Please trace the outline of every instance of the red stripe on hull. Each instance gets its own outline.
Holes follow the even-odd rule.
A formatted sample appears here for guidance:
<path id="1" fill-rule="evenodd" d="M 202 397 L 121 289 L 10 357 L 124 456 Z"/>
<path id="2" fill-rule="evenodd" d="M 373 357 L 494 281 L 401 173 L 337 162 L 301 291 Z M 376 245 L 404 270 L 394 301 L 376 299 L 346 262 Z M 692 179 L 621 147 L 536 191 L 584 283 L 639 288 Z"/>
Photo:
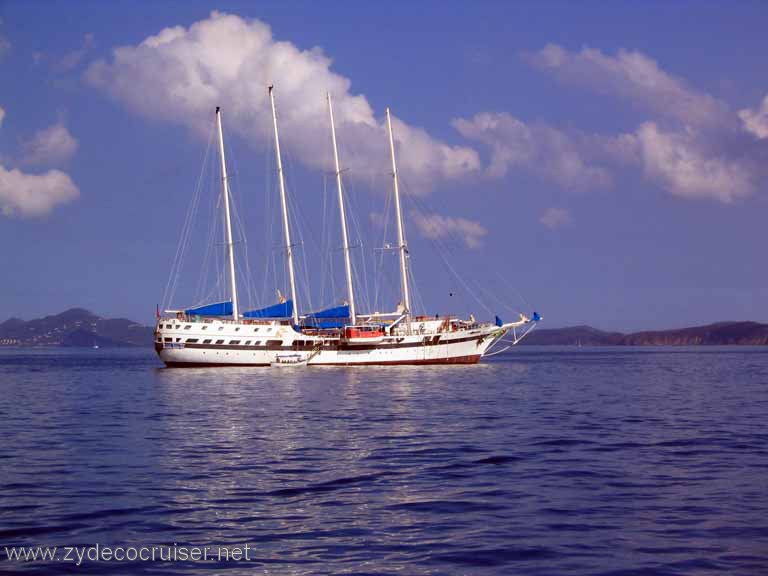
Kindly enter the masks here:
<path id="1" fill-rule="evenodd" d="M 479 362 L 481 355 L 467 355 L 454 357 L 434 359 L 420 359 L 393 361 L 358 362 L 342 363 L 314 363 L 310 362 L 309 366 L 371 366 L 402 365 L 434 365 L 457 364 L 475 364 Z"/>

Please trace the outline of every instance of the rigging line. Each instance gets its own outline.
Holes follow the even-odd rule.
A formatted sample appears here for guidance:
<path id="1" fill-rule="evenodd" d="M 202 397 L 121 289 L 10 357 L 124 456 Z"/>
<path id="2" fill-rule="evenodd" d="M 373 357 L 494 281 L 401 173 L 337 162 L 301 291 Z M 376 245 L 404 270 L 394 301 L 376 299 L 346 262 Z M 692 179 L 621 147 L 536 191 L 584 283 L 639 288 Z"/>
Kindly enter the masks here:
<path id="1" fill-rule="evenodd" d="M 391 192 L 387 191 L 385 203 L 384 226 L 385 242 L 394 232 L 390 231 L 390 225 L 392 224 L 394 208 L 393 209 L 394 201 Z M 389 285 L 391 298 L 394 294 L 394 303 L 397 303 L 401 299 L 402 295 L 397 295 L 396 281 L 392 281 Z M 389 255 L 395 258 L 396 256 L 394 252 L 390 252 Z M 383 264 L 384 250 L 381 254 Z M 394 278 L 394 276 L 387 275 L 387 278 Z M 396 241 L 392 241 L 392 245 L 396 245 Z"/>
<path id="2" fill-rule="evenodd" d="M 413 270 L 414 266 L 410 265 L 408 271 L 411 283 L 413 302 L 411 313 L 412 314 L 419 312 L 423 315 L 426 314 L 426 308 L 414 274 Z"/>
<path id="3" fill-rule="evenodd" d="M 484 357 L 488 357 L 497 355 L 498 354 L 502 353 L 508 350 L 513 346 L 511 345 L 505 347 L 500 350 L 484 354 Z"/>
<path id="4" fill-rule="evenodd" d="M 330 215 L 330 205 L 328 189 L 328 177 L 331 170 L 321 170 L 322 188 L 321 236 L 320 239 L 320 261 L 321 266 L 320 273 L 320 297 L 321 309 L 326 301 L 326 287 L 330 288 L 328 297 L 331 299 L 336 292 L 335 280 L 334 259 L 331 249 L 332 236 L 331 231 L 332 226 L 329 225 Z M 328 166 L 333 162 L 330 154 L 326 153 L 322 163 L 323 166 Z M 328 151 L 332 150 L 332 139 L 328 137 L 324 150 Z"/>
<path id="5" fill-rule="evenodd" d="M 233 204 L 235 208 L 234 212 L 236 224 L 239 234 L 242 239 L 242 253 L 239 262 L 240 271 L 244 273 L 242 275 L 246 280 L 246 290 L 250 307 L 253 307 L 254 302 L 252 285 L 253 281 L 252 273 L 250 265 L 249 246 L 247 239 L 245 226 L 243 220 L 240 215 L 240 210 L 237 206 L 237 200 Z"/>
<path id="6" fill-rule="evenodd" d="M 384 266 L 384 261 L 385 251 L 383 248 L 378 255 L 378 263 L 377 278 L 375 284 L 375 309 L 383 309 L 383 302 L 380 301 L 380 297 L 383 297 L 381 290 L 384 278 L 389 279 L 389 274 L 385 276 L 383 272 Z M 387 244 L 387 239 L 389 232 L 389 228 L 392 200 L 390 193 L 385 194 L 384 211 L 381 223 L 382 225 L 382 238 L 381 245 L 384 246 Z M 392 284 L 390 282 L 387 287 L 392 288 Z"/>
<path id="7" fill-rule="evenodd" d="M 418 307 L 422 315 L 426 313 L 426 308 L 417 282 L 415 278 L 413 260 L 409 249 L 406 253 L 407 263 L 407 267 L 406 272 L 409 277 L 411 292 L 414 297 L 413 299 L 412 310 L 408 311 L 413 315 L 416 312 Z M 401 177 L 399 181 L 401 188 L 401 196 L 403 199 L 403 206 L 414 203 L 415 199 L 408 186 L 404 184 Z M 403 243 L 408 246 L 406 230 L 404 228 L 403 233 Z"/>
<path id="8" fill-rule="evenodd" d="M 219 222 L 218 218 L 212 216 L 218 213 L 221 201 L 221 195 L 212 193 L 209 195 L 211 208 L 210 213 L 212 217 L 208 219 L 208 233 L 206 242 L 203 262 L 201 266 L 198 281 L 198 287 L 196 292 L 197 302 L 199 303 L 204 299 L 205 281 L 208 277 L 210 272 L 214 272 L 214 277 L 218 282 L 218 267 L 215 262 L 216 254 L 214 250 L 216 244 L 215 240 Z M 212 170 L 209 186 L 209 190 L 213 190 L 215 186 L 215 177 Z M 214 286 L 218 285 L 217 281 Z"/>
<path id="9" fill-rule="evenodd" d="M 267 153 L 264 156 L 264 208 L 262 216 L 262 226 L 264 231 L 263 244 L 266 248 L 265 255 L 265 273 L 263 277 L 262 292 L 262 302 L 269 304 L 274 296 L 274 290 L 269 291 L 269 280 L 272 279 L 273 288 L 278 285 L 277 278 L 277 270 L 274 251 L 270 248 L 273 244 L 273 225 L 274 215 L 272 212 L 272 199 L 275 191 L 273 171 L 273 159 L 271 154 Z M 270 146 L 274 146 L 274 138 L 270 131 L 270 137 L 272 141 Z"/>
<path id="10" fill-rule="evenodd" d="M 218 265 L 215 261 L 217 257 L 215 235 L 218 230 L 218 224 L 219 220 L 216 218 L 209 219 L 209 240 L 206 244 L 205 258 L 199 272 L 198 287 L 195 295 L 193 307 L 206 303 L 221 301 L 219 285 L 220 281 L 220 276 L 218 272 Z M 212 206 L 215 210 L 217 204 L 216 199 L 220 200 L 219 195 L 211 195 L 212 202 Z M 212 274 L 214 282 L 207 288 L 205 282 Z M 214 183 L 212 178 L 211 188 L 213 188 Z M 211 214 L 217 213 L 215 212 L 212 209 Z"/>
<path id="11" fill-rule="evenodd" d="M 203 296 L 205 287 L 204 283 L 210 269 L 210 262 L 212 255 L 219 219 L 213 216 L 218 213 L 218 204 L 220 200 L 220 195 L 212 193 L 215 183 L 216 176 L 212 169 L 208 185 L 209 212 L 210 216 L 207 220 L 208 221 L 207 234 L 202 264 L 199 270 L 199 274 L 197 284 L 197 289 L 195 293 L 195 297 L 199 303 Z"/>
<path id="12" fill-rule="evenodd" d="M 482 308 L 490 315 L 492 316 L 493 314 L 489 307 L 480 299 L 457 271 L 447 258 L 442 251 L 445 247 L 444 246 L 437 252 L 441 259 L 441 260 L 456 279 L 466 291 L 477 303 Z M 441 244 L 439 240 L 434 240 L 438 245 Z"/>
<path id="13" fill-rule="evenodd" d="M 191 203 L 188 208 L 185 220 L 182 229 L 182 234 L 173 261 L 169 277 L 163 296 L 163 309 L 169 306 L 175 292 L 175 288 L 183 259 L 183 255 L 189 240 L 190 228 L 199 204 L 200 192 L 210 150 L 214 131 L 212 126 L 209 134 L 208 143 L 204 152 L 202 166 L 196 182 Z"/>
<path id="14" fill-rule="evenodd" d="M 327 216 L 327 179 L 324 172 L 322 175 L 323 188 L 322 199 L 322 221 L 321 244 L 321 263 L 323 264 L 321 267 L 320 292 L 320 301 L 325 302 L 326 269 L 325 260 L 328 256 L 327 243 L 327 230 L 325 225 Z"/>
<path id="15" fill-rule="evenodd" d="M 515 310 L 503 302 L 496 296 L 482 285 L 480 282 L 475 279 L 471 279 L 477 290 L 483 294 L 485 298 L 495 302 L 495 304 L 499 305 L 504 308 L 513 312 L 513 313 L 520 314 L 519 310 Z"/>
<path id="16" fill-rule="evenodd" d="M 358 246 L 363 247 L 362 237 L 357 226 L 357 216 L 347 178 L 339 183 L 342 189 L 341 198 L 347 219 L 347 225 L 348 245 L 347 250 L 353 284 L 354 297 L 358 303 L 357 308 L 361 310 L 369 307 L 368 296 L 367 278 L 364 272 L 361 278 L 352 249 Z M 328 164 L 334 168 L 329 172 L 335 176 L 335 168 L 334 155 L 330 153 L 333 149 L 333 136 L 329 133 Z M 341 158 L 348 158 L 347 151 L 343 138 L 337 143 Z M 344 292 L 344 302 L 349 300 L 345 279 L 338 287 L 334 286 L 334 293 L 337 289 Z M 342 225 L 339 213 L 337 212 L 332 215 L 340 230 Z M 346 277 L 346 262 L 342 268 L 342 275 Z M 341 172 L 349 172 L 349 167 L 344 167 Z M 337 278 L 335 273 L 332 277 L 334 284 Z M 342 248 L 342 257 L 346 258 L 345 252 Z"/>
<path id="17" fill-rule="evenodd" d="M 237 168 L 237 160 L 233 150 L 228 148 L 227 158 L 230 158 L 230 162 L 235 172 L 235 177 L 234 186 L 228 183 L 228 190 L 230 195 L 231 205 L 231 211 L 233 216 L 235 233 L 239 233 L 239 240 L 233 239 L 233 243 L 243 243 L 243 250 L 247 255 L 247 241 L 244 228 L 240 216 L 240 207 L 238 206 L 240 198 L 236 192 L 239 192 L 239 174 Z M 241 281 L 240 286 L 233 289 L 242 288 L 243 280 L 245 277 L 246 291 L 249 280 L 247 275 L 247 271 L 243 269 L 242 259 L 243 253 L 241 257 L 235 259 L 235 264 Z"/>
<path id="18" fill-rule="evenodd" d="M 523 312 L 509 301 L 504 300 L 489 289 L 481 286 L 477 286 L 481 289 L 484 290 L 488 297 L 496 301 L 496 303 L 505 309 L 515 314 L 519 314 Z M 527 306 L 524 298 L 521 298 L 523 304 Z M 517 292 L 518 296 L 521 295 Z"/>
<path id="19" fill-rule="evenodd" d="M 322 304 L 321 308 L 326 308 L 325 303 L 329 302 L 336 304 L 339 299 L 340 288 L 337 282 L 336 261 L 336 251 L 332 249 L 334 235 L 332 233 L 332 227 L 327 225 L 328 220 L 324 220 L 324 225 L 327 229 L 327 233 L 326 256 L 328 260 L 328 267 L 329 273 L 328 275 L 330 292 L 327 300 L 321 299 Z M 330 208 L 327 217 L 336 223 L 335 217 L 330 215 L 334 212 Z M 338 225 L 339 229 L 341 225 L 339 221 Z M 329 208 L 332 202 L 329 202 Z"/>
<path id="20" fill-rule="evenodd" d="M 218 268 L 215 264 L 215 260 L 216 254 L 214 250 L 216 245 L 216 235 L 218 230 L 219 220 L 213 216 L 218 213 L 221 200 L 220 194 L 213 194 L 216 178 L 212 172 L 209 184 L 209 193 L 210 217 L 208 220 L 208 231 L 203 263 L 200 269 L 197 293 L 202 300 L 205 287 L 205 282 L 208 277 L 209 273 L 215 276 L 218 272 Z"/>
<path id="21" fill-rule="evenodd" d="M 510 288 L 523 303 L 529 311 L 535 309 L 530 304 L 516 288 L 497 270 L 495 270 L 495 273 L 500 280 L 509 288 Z"/>
<path id="22" fill-rule="evenodd" d="M 452 229 L 448 228 L 445 231 L 449 239 L 457 245 L 461 245 L 465 244 L 464 239 L 460 238 Z M 423 217 L 429 216 L 426 213 L 429 208 L 426 202 L 414 198 L 414 202 L 417 206 L 417 210 L 421 211 Z M 489 293 L 475 280 L 474 280 L 470 274 L 470 279 L 487 297 Z M 447 246 L 439 239 L 435 239 L 438 240 L 437 244 L 448 254 Z M 479 301 L 479 299 L 475 295 L 473 290 L 472 295 Z M 487 309 L 484 301 L 480 304 Z M 491 297 L 494 299 L 498 301 L 498 297 Z M 442 258 L 448 259 L 444 254 Z"/>
<path id="23" fill-rule="evenodd" d="M 465 280 L 458 273 L 448 260 L 445 254 L 448 253 L 447 247 L 439 237 L 429 239 L 436 248 L 436 251 L 442 261 L 456 279 L 475 300 L 488 314 L 493 315 L 490 309 L 475 293 L 467 284 Z M 407 194 L 406 197 L 412 200 L 412 205 L 414 205 L 417 212 L 422 218 L 428 216 L 424 209 L 419 206 L 419 201 L 412 194 Z M 452 231 L 448 230 L 449 236 L 453 236 L 455 242 L 458 240 L 452 233 Z"/>
<path id="24" fill-rule="evenodd" d="M 293 245 L 304 247 L 304 229 L 308 230 L 311 236 L 317 237 L 312 228 L 307 221 L 296 198 L 286 192 L 289 208 L 289 217 L 293 214 L 293 226 L 291 230 L 298 238 L 299 242 Z M 311 288 L 309 277 L 309 270 L 307 258 L 307 249 L 301 249 L 301 262 L 303 265 L 299 271 L 299 278 L 303 284 L 304 292 L 302 296 L 306 302 L 307 310 L 311 310 L 314 308 Z M 287 182 L 287 190 L 294 190 L 292 177 L 294 164 L 292 152 L 288 149 L 283 156 L 287 156 L 288 172 L 291 176 L 286 176 L 286 179 L 290 178 L 290 182 Z"/>
<path id="25" fill-rule="evenodd" d="M 253 278 L 250 264 L 249 245 L 247 238 L 247 230 L 241 213 L 245 214 L 244 201 L 244 195 L 240 194 L 241 187 L 240 172 L 239 174 L 237 155 L 230 151 L 235 171 L 235 190 L 232 194 L 236 227 L 242 240 L 243 247 L 240 262 L 240 271 L 244 273 L 240 276 L 245 278 L 245 286 L 248 299 L 249 307 L 253 308 L 254 301 L 253 288 Z"/>
<path id="26" fill-rule="evenodd" d="M 198 210 L 204 178 L 205 169 L 212 139 L 211 135 L 206 151 L 195 191 L 182 234 L 180 241 L 180 249 L 178 254 L 178 258 L 175 263 L 176 264 L 173 281 L 168 298 L 169 305 L 174 298 L 183 267 L 184 258 L 189 245 L 194 221 Z"/>
<path id="27" fill-rule="evenodd" d="M 439 257 L 444 268 L 449 274 L 449 281 L 453 284 L 456 280 L 458 275 L 449 264 L 449 260 L 448 255 L 453 252 L 448 247 L 440 238 L 434 238 L 426 237 L 426 239 L 438 257 Z M 415 194 L 407 194 L 407 200 L 412 207 L 413 212 L 422 217 L 427 217 L 427 211 L 424 204 Z M 466 312 L 471 308 L 466 298 L 467 290 L 459 290 L 453 289 L 458 293 Z M 464 244 L 453 234 L 453 241 L 458 245 Z M 472 297 L 477 301 L 477 297 L 472 293 Z M 406 182 L 405 186 L 407 191 L 408 187 Z M 480 306 L 485 307 L 481 301 Z"/>
<path id="28" fill-rule="evenodd" d="M 361 270 L 359 270 L 353 254 L 350 254 L 350 259 L 354 276 L 358 287 L 356 295 L 364 309 L 371 310 L 369 277 L 367 271 L 365 253 L 365 248 L 358 215 L 359 211 L 357 201 L 357 193 L 343 183 L 344 198 L 347 203 L 348 212 L 352 225 L 354 237 L 357 241 L 356 244 L 361 248 L 357 254 Z M 360 258 L 361 253 L 364 256 Z"/>
<path id="29" fill-rule="evenodd" d="M 371 307 L 370 294 L 370 280 L 366 264 L 365 251 L 366 246 L 359 232 L 359 226 L 357 219 L 354 215 L 351 219 L 355 233 L 356 245 L 359 248 L 350 254 L 350 259 L 353 276 L 357 287 L 356 296 L 360 303 L 359 309 L 363 310 L 370 311 Z"/>
<path id="30" fill-rule="evenodd" d="M 520 310 L 512 306 L 510 303 L 506 302 L 483 286 L 479 281 L 473 278 L 469 278 L 479 292 L 482 292 L 485 298 L 495 301 L 495 304 L 500 306 L 514 313 L 519 314 Z M 454 242 L 458 244 L 464 244 L 463 240 L 456 235 L 452 229 L 447 229 L 446 232 L 449 238 Z M 421 202 L 420 200 L 414 199 L 415 200 L 414 204 L 420 204 L 419 208 L 425 213 L 427 206 L 426 202 Z M 524 298 L 522 296 L 512 285 L 507 282 L 507 284 L 526 305 L 528 305 Z M 499 273 L 497 269 L 493 271 L 504 281 L 505 279 Z"/>
<path id="31" fill-rule="evenodd" d="M 203 296 L 203 281 L 204 277 L 202 272 L 206 265 L 209 250 L 213 240 L 211 236 L 211 230 L 216 220 L 213 218 L 215 206 L 215 196 L 211 193 L 214 169 L 212 167 L 208 172 L 205 185 L 206 189 L 205 194 L 205 218 L 206 226 L 199 234 L 204 237 L 204 241 L 201 247 L 202 261 L 202 265 L 198 265 L 197 271 L 198 273 L 194 280 L 195 284 L 195 289 L 190 293 L 191 302 L 200 302 Z"/>
<path id="32" fill-rule="evenodd" d="M 216 243 L 213 248 L 214 260 L 216 266 L 215 271 L 216 285 L 219 289 L 218 293 L 217 300 L 223 300 L 224 296 L 224 293 L 221 287 L 222 283 L 222 279 L 225 273 L 224 265 L 225 251 L 227 250 L 225 218 L 221 210 L 222 216 L 220 223 L 221 242 Z M 223 203 L 223 194 L 219 198 L 219 204 Z M 215 247 L 219 247 L 218 251 Z"/>
<path id="33" fill-rule="evenodd" d="M 321 252 L 320 256 L 321 268 L 320 274 L 321 282 L 321 287 L 320 308 L 325 308 L 328 301 L 335 302 L 338 294 L 337 289 L 335 265 L 335 251 L 331 249 L 334 235 L 334 227 L 329 225 L 329 221 L 333 219 L 332 201 L 330 199 L 331 195 L 328 190 L 327 181 L 328 183 L 327 174 L 323 173 L 323 206 L 322 229 Z M 329 287 L 329 292 L 327 298 L 325 292 L 326 283 Z"/>

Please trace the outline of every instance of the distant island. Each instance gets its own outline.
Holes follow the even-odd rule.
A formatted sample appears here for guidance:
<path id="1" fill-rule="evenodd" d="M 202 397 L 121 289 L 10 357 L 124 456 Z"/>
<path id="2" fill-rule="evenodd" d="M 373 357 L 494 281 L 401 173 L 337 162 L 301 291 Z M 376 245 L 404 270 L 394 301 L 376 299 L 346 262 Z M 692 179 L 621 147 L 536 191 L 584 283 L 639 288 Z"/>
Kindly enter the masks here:
<path id="1" fill-rule="evenodd" d="M 62 313 L 28 321 L 12 318 L 0 323 L 0 346 L 15 346 L 106 347 L 152 346 L 154 329 L 123 318 L 111 319 L 101 317 L 83 308 L 73 308 Z"/>
<path id="2" fill-rule="evenodd" d="M 82 308 L 73 308 L 62 313 L 28 321 L 12 318 L 0 323 L 0 347 L 6 346 L 116 347 L 152 346 L 154 327 L 145 326 L 124 318 L 111 319 L 102 317 Z M 520 343 L 525 345 L 598 346 L 679 346 L 702 345 L 768 345 L 768 324 L 742 321 L 738 322 L 723 322 L 700 326 L 679 329 L 625 333 L 604 331 L 588 326 L 580 326 L 561 328 L 537 328 Z"/>
<path id="3" fill-rule="evenodd" d="M 624 333 L 602 331 L 589 326 L 548 329 L 536 329 L 520 343 L 528 345 L 571 345 L 594 346 L 680 346 L 703 345 L 768 345 L 768 324 L 746 321 L 737 322 L 723 322 L 700 326 L 678 329 Z"/>

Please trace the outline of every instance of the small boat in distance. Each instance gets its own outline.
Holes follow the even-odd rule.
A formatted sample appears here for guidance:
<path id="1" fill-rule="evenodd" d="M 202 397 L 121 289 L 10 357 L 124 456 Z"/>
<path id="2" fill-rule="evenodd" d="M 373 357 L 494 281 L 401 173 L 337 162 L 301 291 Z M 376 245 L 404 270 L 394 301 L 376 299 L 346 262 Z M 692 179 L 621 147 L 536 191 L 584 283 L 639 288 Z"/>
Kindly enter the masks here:
<path id="1" fill-rule="evenodd" d="M 273 86 L 268 89 L 273 125 L 275 150 L 282 216 L 282 232 L 287 263 L 290 298 L 262 309 L 243 311 L 239 307 L 228 179 L 220 108 L 216 107 L 216 124 L 221 172 L 221 191 L 227 258 L 229 300 L 189 308 L 165 310 L 164 315 L 158 314 L 154 346 L 162 361 L 169 367 L 226 366 L 270 366 L 475 364 L 484 356 L 503 351 L 522 340 L 542 318 L 535 311 L 530 318 L 522 314 L 516 321 L 504 322 L 496 315 L 494 322 L 477 322 L 472 314 L 466 319 L 454 316 L 417 316 L 412 313 L 408 269 L 409 265 L 390 111 L 386 108 L 386 125 L 389 142 L 397 236 L 401 300 L 392 313 L 361 313 L 356 309 L 344 198 L 331 95 L 327 94 L 346 279 L 346 304 L 300 316 L 297 296 L 293 252 Z M 495 352 L 490 351 L 502 341 L 508 346 Z M 503 340 L 509 332 L 512 340 Z"/>

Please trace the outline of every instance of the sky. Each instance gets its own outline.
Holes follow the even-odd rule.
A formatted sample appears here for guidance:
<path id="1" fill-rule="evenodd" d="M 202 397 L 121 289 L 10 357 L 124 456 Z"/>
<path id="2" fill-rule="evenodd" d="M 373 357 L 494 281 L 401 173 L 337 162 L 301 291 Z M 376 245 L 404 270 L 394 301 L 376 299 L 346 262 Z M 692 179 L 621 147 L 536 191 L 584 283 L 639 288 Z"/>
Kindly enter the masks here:
<path id="1" fill-rule="evenodd" d="M 768 269 L 765 265 L 768 163 L 768 5 L 763 2 L 387 2 L 57 2 L 0 0 L 0 317 L 34 318 L 76 306 L 151 324 L 157 306 L 186 307 L 226 295 L 216 149 L 211 139 L 216 105 L 221 107 L 236 220 L 238 294 L 247 307 L 274 303 L 277 290 L 287 294 L 267 86 L 274 83 L 300 277 L 299 306 L 302 314 L 345 299 L 326 92 L 332 93 L 348 209 L 352 215 L 352 250 L 359 309 L 392 310 L 399 300 L 396 254 L 382 247 L 395 244 L 385 109 L 392 111 L 417 312 L 510 318 L 519 311 L 541 313 L 548 327 L 586 324 L 612 330 L 661 329 L 728 320 L 768 321 Z M 177 257 L 181 237 L 186 238 L 181 266 Z"/>

